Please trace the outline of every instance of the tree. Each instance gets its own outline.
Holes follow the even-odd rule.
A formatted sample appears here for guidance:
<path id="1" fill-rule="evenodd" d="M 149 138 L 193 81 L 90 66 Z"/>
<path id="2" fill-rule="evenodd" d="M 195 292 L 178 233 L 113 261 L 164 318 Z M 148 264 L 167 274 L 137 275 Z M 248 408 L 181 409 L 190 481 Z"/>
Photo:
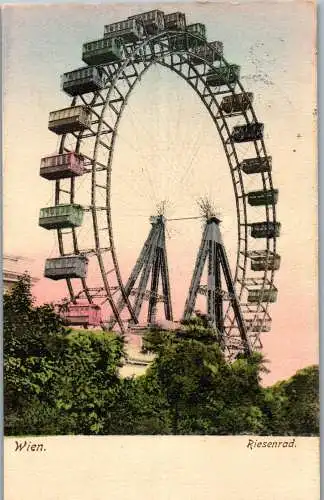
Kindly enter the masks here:
<path id="1" fill-rule="evenodd" d="M 170 409 L 166 398 L 155 378 L 150 377 L 145 374 L 142 376 L 122 379 L 118 389 L 118 394 L 106 415 L 104 434 L 143 434 L 147 435 L 162 434 L 172 434 Z"/>
<path id="2" fill-rule="evenodd" d="M 319 435 L 319 413 L 320 409 L 319 400 L 319 369 L 317 365 L 313 365 L 300 370 L 284 384 L 284 390 L 288 400 L 288 404 L 285 409 L 289 425 L 289 430 L 291 434 L 302 435 Z"/>
<path id="3" fill-rule="evenodd" d="M 95 331 L 77 331 L 71 332 L 50 305 L 35 307 L 31 292 L 31 285 L 29 276 L 22 276 L 10 294 L 4 295 L 4 365 L 5 391 L 5 432 L 10 435 L 29 434 L 97 434 L 102 431 L 107 409 L 112 406 L 120 382 L 118 371 L 124 351 L 124 340 L 116 335 Z"/>
<path id="4" fill-rule="evenodd" d="M 244 432 L 257 433 L 262 429 L 264 417 L 260 405 L 262 401 L 262 390 L 260 386 L 261 373 L 264 369 L 264 360 L 259 354 L 247 358 L 243 356 L 231 364 L 226 362 L 223 354 L 217 342 L 217 334 L 213 329 L 209 328 L 203 318 L 198 318 L 186 321 L 181 328 L 173 332 L 157 330 L 150 331 L 144 338 L 144 349 L 155 352 L 157 356 L 152 366 L 147 373 L 147 377 L 154 378 L 164 393 L 168 402 L 172 416 L 172 432 L 178 434 L 235 434 Z"/>
<path id="5" fill-rule="evenodd" d="M 119 368 L 125 355 L 123 337 L 117 334 L 91 330 L 69 330 L 50 305 L 34 306 L 29 276 L 22 276 L 11 293 L 4 296 L 4 325 L 5 431 L 6 435 L 103 434 L 212 434 L 220 435 L 241 434 L 318 435 L 319 428 L 318 366 L 311 366 L 299 371 L 291 378 L 266 389 L 261 386 L 261 376 L 266 370 L 264 357 L 256 352 L 251 356 L 241 355 L 231 363 L 227 362 L 219 346 L 217 333 L 208 325 L 208 319 L 202 315 L 184 322 L 176 331 L 165 331 L 157 327 L 148 331 L 144 338 L 144 349 L 155 353 L 155 359 L 144 375 L 136 378 L 120 379 Z"/>
<path id="6" fill-rule="evenodd" d="M 319 435 L 319 370 L 317 365 L 313 365 L 300 370 L 288 380 L 280 382 L 268 389 L 272 399 L 272 408 L 275 403 L 277 412 L 273 411 L 270 416 L 275 418 L 275 425 L 269 425 L 270 429 L 278 433 L 289 435 Z"/>
<path id="7" fill-rule="evenodd" d="M 122 337 L 104 332 L 103 331 L 77 331 L 69 334 L 66 340 L 66 346 L 60 364 L 58 382 L 55 392 L 55 401 L 56 407 L 69 417 L 60 433 L 69 434 L 102 434 L 107 416 L 113 407 L 120 390 L 120 381 L 118 371 L 124 351 L 124 342 Z"/>
<path id="8" fill-rule="evenodd" d="M 64 339 L 68 333 L 63 322 L 50 305 L 35 307 L 31 291 L 31 281 L 28 275 L 24 275 L 18 280 L 11 293 L 4 294 L 4 326 L 3 330 L 4 362 L 4 390 L 5 420 L 4 424 L 6 433 L 13 433 L 26 432 L 18 426 L 24 423 L 24 411 L 35 401 L 47 401 L 50 396 L 57 373 L 57 364 L 63 349 Z"/>

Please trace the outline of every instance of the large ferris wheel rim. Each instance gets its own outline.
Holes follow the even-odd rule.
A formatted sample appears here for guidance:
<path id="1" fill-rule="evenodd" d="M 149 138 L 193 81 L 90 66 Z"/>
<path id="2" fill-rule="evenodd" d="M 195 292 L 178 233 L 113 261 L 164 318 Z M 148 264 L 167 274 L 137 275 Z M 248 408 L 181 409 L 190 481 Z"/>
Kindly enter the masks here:
<path id="1" fill-rule="evenodd" d="M 110 86 L 104 103 L 101 110 L 100 121 L 96 138 L 92 166 L 92 195 L 94 191 L 95 177 L 94 173 L 96 168 L 100 133 L 106 110 L 110 103 L 110 97 L 118 86 L 118 82 L 125 69 L 131 65 L 134 69 L 136 78 L 126 93 L 117 117 L 112 135 L 112 146 L 108 157 L 107 168 L 106 213 L 111 246 L 110 250 L 114 263 L 115 271 L 119 285 L 129 311 L 132 315 L 132 307 L 127 299 L 121 277 L 114 241 L 110 203 L 111 174 L 114 150 L 119 124 L 130 94 L 141 79 L 142 75 L 153 65 L 157 63 L 173 71 L 183 78 L 196 91 L 212 118 L 222 141 L 226 156 L 230 167 L 235 196 L 238 227 L 238 247 L 236 263 L 235 282 L 237 280 L 239 261 L 242 254 L 244 259 L 243 270 L 243 278 L 240 284 L 240 297 L 244 288 L 244 279 L 246 274 L 247 260 L 248 236 L 247 231 L 248 227 L 246 202 L 243 178 L 241 171 L 237 168 L 238 158 L 226 119 L 212 91 L 190 59 L 192 53 L 187 50 L 170 49 L 159 55 L 150 54 L 152 59 L 135 61 L 134 56 L 138 55 L 145 46 L 151 47 L 153 42 L 160 43 L 167 37 L 177 37 L 180 33 L 176 31 L 169 30 L 146 38 L 132 49 L 126 56 L 122 63 L 118 63 L 118 68 L 113 79 L 109 82 Z M 96 221 L 96 201 L 94 196 L 92 203 L 93 226 L 97 249 L 97 255 L 102 276 L 107 294 L 110 295 L 110 304 L 114 303 L 109 290 L 109 285 L 101 257 L 100 237 Z M 239 176 L 242 196 L 239 197 L 237 189 L 238 184 L 234 182 L 233 170 L 225 144 L 225 140 L 221 133 L 217 120 L 220 118 L 229 137 Z M 167 64 L 164 58 L 178 56 L 181 61 L 180 67 L 185 64 L 195 73 L 195 77 L 203 84 L 203 91 L 199 92 L 197 86 L 171 63 Z M 216 107 L 218 115 L 214 114 L 203 95 L 205 88 L 209 91 L 208 96 Z M 270 271 L 269 281 L 272 287 L 274 279 L 274 269 L 267 269 L 264 273 L 264 284 Z M 203 57 L 199 57 L 205 67 L 214 68 L 213 63 Z M 272 213 L 272 221 L 276 223 L 276 210 L 275 205 L 271 203 Z M 235 85 L 246 95 L 246 91 L 238 78 Z M 77 233 L 73 231 L 74 248 L 78 251 Z M 249 108 L 254 122 L 258 122 L 252 104 Z M 218 58 L 225 67 L 231 66 L 222 55 Z M 91 303 L 92 299 L 88 292 L 85 279 L 83 284 L 87 298 Z M 62 236 L 58 230 L 59 238 L 60 254 L 64 253 L 63 247 L 60 241 Z M 269 306 L 263 301 L 261 305 L 265 315 Z M 74 297 L 70 280 L 67 280 L 71 298 Z M 228 85 L 229 92 L 236 95 L 235 86 Z M 264 142 L 261 138 L 261 151 L 267 156 Z M 270 171 L 267 176 L 270 188 L 272 188 L 272 177 Z M 266 215 L 267 223 L 270 219 L 269 214 L 269 206 L 266 204 Z M 251 123 L 245 111 L 241 112 L 247 123 Z M 241 223 L 240 202 L 243 206 L 243 223 Z M 264 188 L 267 182 L 264 173 L 261 173 Z M 78 135 L 77 149 L 82 139 L 82 133 Z M 276 248 L 276 238 L 274 237 L 272 243 L 274 253 Z M 198 39 L 196 35 L 186 32 L 187 36 Z M 63 136 L 60 150 L 64 147 L 65 136 Z M 244 227 L 244 238 L 241 237 L 241 227 Z M 137 66 L 143 64 L 143 69 L 139 72 Z M 100 64 L 96 66 L 104 68 L 108 64 Z M 71 197 L 74 197 L 73 186 L 71 186 Z M 76 104 L 77 98 L 73 98 L 72 106 Z M 269 238 L 267 238 L 267 251 L 269 251 Z M 259 157 L 261 152 L 256 151 Z M 210 45 L 206 40 L 205 45 Z M 241 244 L 244 248 L 242 253 Z"/>

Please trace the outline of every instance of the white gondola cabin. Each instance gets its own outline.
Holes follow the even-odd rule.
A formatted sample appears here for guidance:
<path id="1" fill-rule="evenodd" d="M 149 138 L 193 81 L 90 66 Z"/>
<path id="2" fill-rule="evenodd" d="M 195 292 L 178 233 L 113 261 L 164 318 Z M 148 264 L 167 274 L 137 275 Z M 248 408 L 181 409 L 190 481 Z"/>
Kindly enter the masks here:
<path id="1" fill-rule="evenodd" d="M 55 111 L 50 112 L 49 116 L 49 120 L 48 129 L 58 134 L 62 134 L 85 130 L 91 126 L 91 110 L 85 106 L 81 105 L 79 106 L 75 106 Z"/>
<path id="2" fill-rule="evenodd" d="M 57 229 L 78 227 L 82 225 L 83 219 L 83 209 L 81 205 L 75 204 L 63 204 L 55 206 L 42 208 L 40 210 L 39 222 L 39 226 L 49 230 L 53 229 Z"/>
<path id="3" fill-rule="evenodd" d="M 268 190 L 264 190 L 252 191 L 247 194 L 247 197 L 249 205 L 254 206 L 274 205 L 277 204 L 278 200 L 278 189 L 270 189 Z"/>
<path id="4" fill-rule="evenodd" d="M 223 54 L 223 43 L 219 41 L 214 41 L 201 46 L 196 47 L 192 48 L 192 54 L 190 58 L 192 65 L 201 65 L 206 61 L 211 64 L 215 61 L 219 60 Z"/>
<path id="5" fill-rule="evenodd" d="M 272 169 L 272 159 L 271 155 L 266 157 L 260 158 L 253 158 L 245 159 L 240 163 L 240 167 L 243 172 L 248 175 L 253 174 L 265 172 L 270 172 Z"/>
<path id="6" fill-rule="evenodd" d="M 104 38 L 110 38 L 114 37 L 117 38 L 121 38 L 126 43 L 133 43 L 138 41 L 142 39 L 144 35 L 144 29 L 143 25 L 135 18 L 129 19 L 107 25 L 105 25 L 104 30 Z"/>
<path id="7" fill-rule="evenodd" d="M 104 88 L 104 81 L 103 76 L 99 69 L 95 67 L 85 67 L 66 73 L 64 73 L 61 78 L 61 89 L 71 96 L 81 95 L 85 93 L 98 91 Z"/>
<path id="8" fill-rule="evenodd" d="M 206 82 L 209 86 L 214 87 L 227 85 L 236 83 L 239 78 L 240 72 L 240 66 L 233 64 L 229 64 L 231 65 L 219 67 L 208 71 L 206 78 Z"/>
<path id="9" fill-rule="evenodd" d="M 225 96 L 222 100 L 220 106 L 223 112 L 228 114 L 235 113 L 240 113 L 247 110 L 251 105 L 253 101 L 253 93 L 242 93 L 238 94 L 233 94 L 229 96 Z"/>
<path id="10" fill-rule="evenodd" d="M 40 172 L 40 176 L 46 179 L 51 180 L 56 180 L 64 178 L 68 178 L 76 176 L 81 176 L 85 171 L 84 163 L 84 159 L 82 156 L 72 152 L 67 153 L 49 156 L 41 158 Z"/>
<path id="11" fill-rule="evenodd" d="M 164 25 L 166 30 L 185 30 L 186 28 L 186 18 L 184 13 L 178 12 L 173 12 L 175 13 L 165 14 L 164 17 Z"/>
<path id="12" fill-rule="evenodd" d="M 164 22 L 164 13 L 160 10 L 154 10 L 132 16 L 127 19 L 137 19 L 144 27 L 145 34 L 156 34 L 161 32 L 165 29 Z"/>
<path id="13" fill-rule="evenodd" d="M 269 238 L 280 237 L 281 223 L 277 222 L 269 221 L 270 222 L 265 221 L 263 222 L 259 222 L 251 223 L 251 236 L 254 238 Z"/>
<path id="14" fill-rule="evenodd" d="M 120 61 L 122 57 L 121 40 L 117 38 L 105 38 L 87 43 L 83 44 L 82 59 L 86 64 L 93 65 L 104 64 L 108 64 L 112 62 Z"/>
<path id="15" fill-rule="evenodd" d="M 91 326 L 95 327 L 100 325 L 101 321 L 101 309 L 99 305 L 93 304 L 70 304 L 67 309 L 60 312 L 60 316 L 65 319 L 67 323 L 73 326 L 82 326 L 86 327 Z"/>
<path id="16" fill-rule="evenodd" d="M 264 123 L 250 123 L 245 125 L 239 125 L 234 127 L 232 132 L 231 137 L 233 141 L 238 143 L 259 140 L 263 138 Z"/>
<path id="17" fill-rule="evenodd" d="M 44 276 L 51 279 L 56 280 L 64 279 L 69 278 L 85 278 L 87 274 L 88 259 L 83 255 L 74 255 L 72 256 L 68 256 L 46 259 L 45 266 Z"/>

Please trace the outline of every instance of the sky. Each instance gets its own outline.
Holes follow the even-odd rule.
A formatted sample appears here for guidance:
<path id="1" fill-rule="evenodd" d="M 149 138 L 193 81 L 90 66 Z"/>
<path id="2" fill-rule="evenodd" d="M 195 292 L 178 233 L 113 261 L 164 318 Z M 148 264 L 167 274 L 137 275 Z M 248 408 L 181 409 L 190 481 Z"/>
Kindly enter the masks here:
<path id="1" fill-rule="evenodd" d="M 57 151 L 58 137 L 47 130 L 48 112 L 69 105 L 70 99 L 60 89 L 60 74 L 82 66 L 81 49 L 83 43 L 101 38 L 105 24 L 123 19 L 134 13 L 160 7 L 164 12 L 183 11 L 190 22 L 205 22 L 209 40 L 222 40 L 227 61 L 241 65 L 241 80 L 246 90 L 254 92 L 254 109 L 260 121 L 264 122 L 266 147 L 273 159 L 273 183 L 279 190 L 278 219 L 282 224 L 282 233 L 278 241 L 278 252 L 282 258 L 281 270 L 276 274 L 276 285 L 279 289 L 278 302 L 271 307 L 272 331 L 263 336 L 264 352 L 269 361 L 268 383 L 290 376 L 299 368 L 317 362 L 318 346 L 317 249 L 317 182 L 315 132 L 316 128 L 315 57 L 315 32 L 313 3 L 298 1 L 279 3 L 156 4 L 8 7 L 4 13 L 4 253 L 30 257 L 29 270 L 41 279 L 33 289 L 38 301 L 52 301 L 67 295 L 64 283 L 48 281 L 42 277 L 45 258 L 59 254 L 54 235 L 38 227 L 38 209 L 53 204 L 53 186 L 39 176 L 40 157 Z M 213 200 L 221 216 L 223 237 L 232 266 L 236 256 L 236 218 L 233 192 L 229 171 L 220 142 L 209 116 L 189 87 L 175 75 L 155 65 L 144 77 L 130 99 L 120 124 L 113 167 L 112 194 L 113 227 L 122 274 L 125 281 L 149 232 L 148 217 L 154 214 L 158 202 L 167 198 L 167 217 L 197 216 L 197 204 L 192 202 L 205 194 Z M 168 223 L 167 246 L 175 314 L 180 317 L 189 284 L 202 227 L 200 221 Z M 86 222 L 79 236 L 85 239 L 91 234 L 90 222 Z M 88 194 L 86 180 L 80 190 L 80 199 Z M 253 180 L 247 187 L 254 190 Z"/>

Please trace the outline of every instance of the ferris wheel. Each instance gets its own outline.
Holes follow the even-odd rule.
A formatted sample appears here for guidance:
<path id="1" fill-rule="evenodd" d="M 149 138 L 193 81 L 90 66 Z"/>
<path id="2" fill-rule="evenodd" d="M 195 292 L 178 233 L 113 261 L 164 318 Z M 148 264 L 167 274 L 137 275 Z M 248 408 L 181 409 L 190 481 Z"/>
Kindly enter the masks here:
<path id="1" fill-rule="evenodd" d="M 114 157 L 121 120 L 134 89 L 140 86 L 143 76 L 158 65 L 169 70 L 185 81 L 199 98 L 220 138 L 229 169 L 235 201 L 237 247 L 232 281 L 249 342 L 253 350 L 261 347 L 260 334 L 271 330 L 271 319 L 269 305 L 277 300 L 277 289 L 274 282 L 275 272 L 280 268 L 280 258 L 276 249 L 276 241 L 280 233 L 280 224 L 275 216 L 278 193 L 272 182 L 272 158 L 268 155 L 264 141 L 264 124 L 258 121 L 253 106 L 253 93 L 245 91 L 240 81 L 240 66 L 225 61 L 222 41 L 207 41 L 205 26 L 201 23 L 187 24 L 185 14 L 178 12 L 167 14 L 155 9 L 106 26 L 103 38 L 83 44 L 82 57 L 85 66 L 62 75 L 62 90 L 73 98 L 70 107 L 50 112 L 48 128 L 60 138 L 57 153 L 42 158 L 40 172 L 42 177 L 55 183 L 55 205 L 41 209 L 39 224 L 44 228 L 57 231 L 58 255 L 45 261 L 45 277 L 55 280 L 66 280 L 69 299 L 64 315 L 71 325 L 99 325 L 108 330 L 112 323 L 107 320 L 109 314 L 121 332 L 125 332 L 125 310 L 129 320 L 136 324 L 138 320 L 130 290 L 122 276 L 115 242 L 116 234 L 111 206 L 111 195 L 114 178 Z M 235 315 L 230 300 L 223 316 L 227 350 L 242 350 L 242 336 L 235 334 Z"/>

